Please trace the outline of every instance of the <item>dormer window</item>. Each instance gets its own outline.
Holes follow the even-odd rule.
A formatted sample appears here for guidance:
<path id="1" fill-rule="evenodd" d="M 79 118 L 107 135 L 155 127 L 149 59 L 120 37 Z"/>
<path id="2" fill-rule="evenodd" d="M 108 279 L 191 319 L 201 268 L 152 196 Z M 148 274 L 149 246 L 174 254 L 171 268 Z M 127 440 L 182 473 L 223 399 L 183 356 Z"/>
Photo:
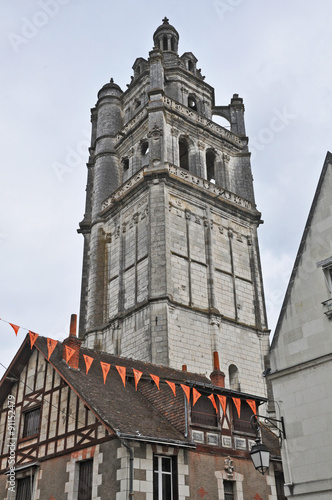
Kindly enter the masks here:
<path id="1" fill-rule="evenodd" d="M 188 60 L 188 70 L 193 73 L 194 71 L 194 65 L 192 61 L 190 60 Z"/>
<path id="2" fill-rule="evenodd" d="M 192 407 L 191 414 L 191 423 L 197 425 L 207 426 L 218 427 L 218 419 L 214 408 L 209 399 L 206 396 L 202 395 L 197 401 L 196 404 Z"/>

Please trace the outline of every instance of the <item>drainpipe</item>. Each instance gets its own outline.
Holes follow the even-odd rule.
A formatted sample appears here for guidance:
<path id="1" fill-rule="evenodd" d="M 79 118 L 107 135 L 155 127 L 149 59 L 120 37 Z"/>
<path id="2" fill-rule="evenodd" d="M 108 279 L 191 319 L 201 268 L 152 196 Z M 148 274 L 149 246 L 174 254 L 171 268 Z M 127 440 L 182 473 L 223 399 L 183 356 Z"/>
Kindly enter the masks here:
<path id="1" fill-rule="evenodd" d="M 187 398 L 185 394 L 184 393 L 184 397 L 185 413 L 185 432 L 184 437 L 187 438 L 188 436 L 188 409 Z M 182 371 L 187 371 L 187 365 L 182 365 Z"/>

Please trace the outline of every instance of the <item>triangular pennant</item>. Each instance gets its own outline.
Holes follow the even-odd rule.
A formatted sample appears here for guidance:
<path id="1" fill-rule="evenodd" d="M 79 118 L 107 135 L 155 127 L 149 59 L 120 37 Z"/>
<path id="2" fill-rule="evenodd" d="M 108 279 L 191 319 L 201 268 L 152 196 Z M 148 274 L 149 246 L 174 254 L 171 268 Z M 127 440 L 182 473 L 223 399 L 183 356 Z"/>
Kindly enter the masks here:
<path id="1" fill-rule="evenodd" d="M 217 394 L 217 396 L 221 405 L 224 415 L 226 415 L 226 410 L 227 400 L 226 396 L 221 395 Z"/>
<path id="2" fill-rule="evenodd" d="M 175 397 L 176 395 L 176 387 L 175 383 L 165 380 L 165 381 L 170 387 L 174 395 Z"/>
<path id="3" fill-rule="evenodd" d="M 58 342 L 57 340 L 54 340 L 50 338 L 47 338 L 48 355 L 48 359 L 49 361 L 50 357 L 54 350 Z"/>
<path id="4" fill-rule="evenodd" d="M 64 347 L 65 351 L 65 360 L 67 364 L 73 355 L 74 355 L 75 351 L 74 349 L 69 347 L 70 346 L 65 345 Z"/>
<path id="5" fill-rule="evenodd" d="M 125 387 L 126 375 L 126 367 L 121 366 L 117 366 L 116 364 L 116 368 L 119 374 L 120 375 L 124 385 Z"/>
<path id="6" fill-rule="evenodd" d="M 246 401 L 252 410 L 254 415 L 258 414 L 257 413 L 256 405 L 256 401 L 254 400 L 246 400 Z"/>
<path id="7" fill-rule="evenodd" d="M 183 384 L 180 384 L 183 390 L 184 391 L 187 398 L 188 403 L 190 403 L 190 387 L 187 386 Z"/>
<path id="8" fill-rule="evenodd" d="M 232 397 L 234 403 L 237 410 L 238 418 L 240 418 L 241 406 L 241 399 L 233 397 L 233 399 Z"/>
<path id="9" fill-rule="evenodd" d="M 144 372 L 138 371 L 140 370 L 133 369 L 135 381 L 135 388 L 137 392 L 137 385 L 143 373 Z"/>
<path id="10" fill-rule="evenodd" d="M 151 378 L 153 379 L 157 386 L 158 390 L 160 389 L 159 385 L 160 377 L 155 375 L 150 374 Z"/>
<path id="11" fill-rule="evenodd" d="M 101 366 L 103 373 L 104 383 L 105 385 L 107 375 L 110 369 L 111 365 L 107 363 L 103 362 L 100 361 Z"/>
<path id="12" fill-rule="evenodd" d="M 91 366 L 93 361 L 94 361 L 94 358 L 91 357 L 84 354 L 83 355 L 85 361 L 86 369 L 86 374 L 88 374 L 88 372 Z"/>
<path id="13" fill-rule="evenodd" d="M 197 401 L 201 396 L 201 395 L 194 387 L 193 390 L 193 406 L 195 405 Z"/>
<path id="14" fill-rule="evenodd" d="M 208 396 L 208 399 L 210 399 L 215 409 L 216 413 L 218 413 L 218 409 L 216 404 L 215 399 L 213 394 L 212 394 Z"/>
<path id="15" fill-rule="evenodd" d="M 31 344 L 31 350 L 33 346 L 36 341 L 36 340 L 39 335 L 36 333 L 29 331 L 30 342 Z"/>
<path id="16" fill-rule="evenodd" d="M 12 327 L 14 330 L 17 337 L 18 330 L 19 332 L 20 327 L 14 324 L 10 323 L 9 323 Z"/>

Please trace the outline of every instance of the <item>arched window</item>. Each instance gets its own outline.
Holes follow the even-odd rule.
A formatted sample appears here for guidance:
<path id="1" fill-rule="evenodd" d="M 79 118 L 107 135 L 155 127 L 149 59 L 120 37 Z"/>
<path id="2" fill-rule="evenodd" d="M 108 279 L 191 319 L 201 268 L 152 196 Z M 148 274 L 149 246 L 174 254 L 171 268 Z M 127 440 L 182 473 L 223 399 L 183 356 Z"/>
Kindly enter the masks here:
<path id="1" fill-rule="evenodd" d="M 122 161 L 123 170 L 126 171 L 129 169 L 129 158 L 123 158 Z"/>
<path id="2" fill-rule="evenodd" d="M 171 51 L 175 51 L 175 44 L 174 37 L 171 37 Z"/>
<path id="3" fill-rule="evenodd" d="M 163 50 L 167 51 L 168 49 L 168 39 L 166 35 L 163 38 Z"/>
<path id="4" fill-rule="evenodd" d="M 179 143 L 179 160 L 180 168 L 182 168 L 186 170 L 189 170 L 189 158 L 188 143 L 186 139 L 182 138 L 180 138 Z"/>
<path id="5" fill-rule="evenodd" d="M 190 72 L 194 72 L 194 65 L 192 61 L 190 60 L 188 60 L 188 69 Z"/>
<path id="6" fill-rule="evenodd" d="M 195 111 L 197 111 L 197 100 L 194 94 L 189 94 L 188 99 L 188 107 L 194 110 Z"/>
<path id="7" fill-rule="evenodd" d="M 229 379 L 230 389 L 237 391 L 240 391 L 240 387 L 239 374 L 238 368 L 233 364 L 232 363 L 229 367 Z"/>
<path id="8" fill-rule="evenodd" d="M 213 183 L 215 183 L 216 174 L 215 170 L 216 156 L 213 150 L 207 150 L 206 153 L 206 164 L 207 180 Z"/>

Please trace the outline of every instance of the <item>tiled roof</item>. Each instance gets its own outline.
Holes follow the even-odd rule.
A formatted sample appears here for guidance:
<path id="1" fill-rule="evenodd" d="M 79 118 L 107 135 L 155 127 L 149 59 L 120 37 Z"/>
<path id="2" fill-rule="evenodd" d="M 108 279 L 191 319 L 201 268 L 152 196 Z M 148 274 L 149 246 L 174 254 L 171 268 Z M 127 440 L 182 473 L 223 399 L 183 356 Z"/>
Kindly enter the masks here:
<path id="1" fill-rule="evenodd" d="M 256 399 L 258 404 L 266 399 L 213 386 L 210 379 L 202 375 L 143 362 L 81 347 L 79 361 L 79 370 L 71 369 L 63 360 L 63 344 L 59 341 L 50 358 L 49 362 L 64 380 L 96 416 L 108 429 L 112 433 L 132 439 L 189 446 L 194 446 L 185 435 L 186 424 L 185 419 L 185 395 L 179 384 L 194 386 L 202 393 L 222 393 L 227 396 Z M 29 334 L 25 340 L 3 378 L 0 384 L 0 403 L 6 396 L 31 354 Z M 39 336 L 34 346 L 48 359 L 47 338 Z M 111 367 L 104 384 L 100 362 L 109 363 Z M 125 367 L 127 377 L 125 388 L 115 365 Z M 94 360 L 87 375 L 83 354 L 92 357 Z M 143 372 L 136 392 L 133 369 Z M 149 374 L 160 376 L 160 389 L 159 391 Z M 176 398 L 166 381 L 176 383 Z"/>
<path id="2" fill-rule="evenodd" d="M 97 351 L 81 348 L 79 371 L 70 369 L 62 359 L 62 345 L 59 341 L 50 358 L 50 362 L 56 370 L 104 424 L 119 436 L 125 436 L 152 441 L 169 442 L 175 442 L 181 445 L 190 445 L 188 441 L 180 430 L 181 425 L 174 426 L 140 391 L 136 391 L 133 380 L 127 380 L 125 387 L 114 365 L 126 366 L 128 373 L 132 375 L 132 368 L 142 371 L 146 377 L 149 373 L 173 380 L 194 379 L 194 374 L 181 375 L 181 372 L 167 368 L 148 364 Z M 143 377 L 139 384 L 145 387 L 145 392 L 149 392 L 149 388 L 155 393 L 157 401 L 159 397 L 157 386 L 153 382 Z M 47 339 L 39 336 L 35 345 L 40 352 L 47 358 Z M 100 361 L 111 364 L 111 368 L 104 385 Z M 93 357 L 94 361 L 87 375 L 83 354 Z M 162 384 L 161 388 L 166 394 L 166 384 Z M 208 380 L 204 377 L 197 376 L 201 379 Z"/>

